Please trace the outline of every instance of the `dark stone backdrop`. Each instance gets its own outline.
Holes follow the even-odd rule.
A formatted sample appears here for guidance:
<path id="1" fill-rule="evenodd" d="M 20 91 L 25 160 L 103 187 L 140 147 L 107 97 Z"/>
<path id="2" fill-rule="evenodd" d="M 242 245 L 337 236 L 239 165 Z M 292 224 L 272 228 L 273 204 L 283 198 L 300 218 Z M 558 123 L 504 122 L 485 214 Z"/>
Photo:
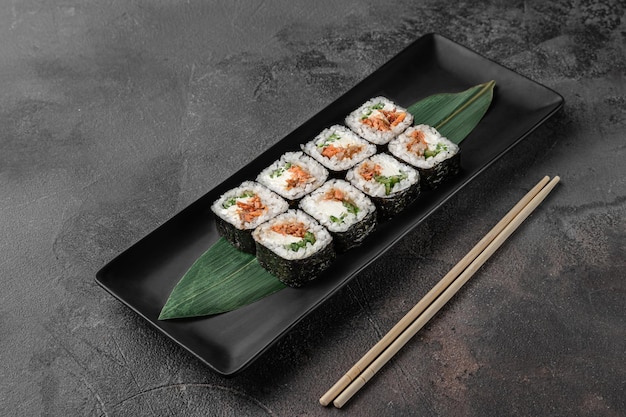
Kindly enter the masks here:
<path id="1" fill-rule="evenodd" d="M 626 6 L 619 0 L 494 1 L 298 2 L 286 1 L 1 1 L 0 10 L 0 359 L 0 416 L 272 415 L 293 416 L 357 415 L 362 416 L 622 416 L 626 414 L 625 244 L 626 240 Z M 100 267 L 254 158 L 420 36 L 436 31 L 561 93 L 567 101 L 564 108 L 298 326 L 242 374 L 229 380 L 214 374 L 96 285 L 94 275 Z M 455 298 L 343 411 L 319 406 L 317 398 L 400 318 L 544 174 L 562 176 L 562 184 Z"/>

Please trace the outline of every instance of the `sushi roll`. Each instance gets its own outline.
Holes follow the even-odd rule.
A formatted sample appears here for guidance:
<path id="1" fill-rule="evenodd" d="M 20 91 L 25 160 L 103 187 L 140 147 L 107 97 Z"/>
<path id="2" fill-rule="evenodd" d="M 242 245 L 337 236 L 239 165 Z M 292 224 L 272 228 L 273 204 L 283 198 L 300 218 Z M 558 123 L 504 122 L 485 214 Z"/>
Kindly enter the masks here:
<path id="1" fill-rule="evenodd" d="M 460 168 L 460 150 L 458 146 L 443 136 L 433 127 L 426 125 L 419 125 L 409 128 L 399 136 L 391 141 L 388 146 L 389 152 L 398 158 L 417 168 L 423 185 L 432 189 L 448 178 L 457 174 Z"/>
<path id="2" fill-rule="evenodd" d="M 347 116 L 345 120 L 347 126 L 360 136 L 373 143 L 378 145 L 382 145 L 386 144 L 412 124 L 413 120 L 413 116 L 405 109 L 396 105 L 385 97 L 377 97 L 368 101 Z"/>
<path id="3" fill-rule="evenodd" d="M 376 146 L 361 138 L 346 127 L 338 125 L 335 125 L 324 130 L 311 141 L 302 146 L 303 151 L 314 158 L 332 172 L 337 173 L 347 170 L 359 162 L 376 153 Z"/>
<path id="4" fill-rule="evenodd" d="M 216 216 L 216 223 L 219 234 L 240 250 L 250 253 L 255 253 L 255 243 L 252 237 L 252 231 L 260 224 L 288 210 L 288 203 L 276 194 L 260 184 L 250 181 L 245 181 L 240 186 L 224 193 L 211 207 Z"/>
<path id="5" fill-rule="evenodd" d="M 332 235 L 335 248 L 338 252 L 343 252 L 349 249 L 360 245 L 367 236 L 376 226 L 376 207 L 367 196 L 344 180 L 333 179 L 328 181 L 321 187 L 309 195 L 305 196 L 300 203 L 300 208 L 313 217 L 322 225 L 328 229 Z"/>
<path id="6" fill-rule="evenodd" d="M 281 156 L 281 158 L 262 171 L 256 180 L 289 201 L 292 206 L 297 204 L 297 200 L 321 186 L 326 180 L 328 176 L 328 172 L 324 167 L 309 156 L 301 152 L 287 152 Z"/>
<path id="7" fill-rule="evenodd" d="M 400 212 L 417 198 L 420 188 L 419 173 L 412 167 L 399 161 L 389 154 L 381 153 L 373 156 L 358 164 L 347 173 L 346 178 L 349 182 L 369 196 L 377 207 L 379 219 L 386 219 Z"/>
<path id="8" fill-rule="evenodd" d="M 335 257 L 335 253 L 330 233 L 310 216 L 300 210 L 289 210 L 259 226 L 252 234 L 256 244 L 256 254 L 259 264 L 285 284 L 292 287 L 300 287 L 317 276 L 331 264 Z"/>

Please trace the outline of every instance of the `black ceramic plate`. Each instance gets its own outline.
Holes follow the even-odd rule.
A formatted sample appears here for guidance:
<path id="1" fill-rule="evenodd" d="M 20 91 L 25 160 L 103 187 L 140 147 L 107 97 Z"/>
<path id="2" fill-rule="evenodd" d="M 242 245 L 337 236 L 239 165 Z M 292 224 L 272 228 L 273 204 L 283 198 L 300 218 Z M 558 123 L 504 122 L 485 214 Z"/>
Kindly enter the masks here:
<path id="1" fill-rule="evenodd" d="M 97 273 L 97 282 L 134 311 L 218 373 L 230 376 L 246 367 L 311 311 L 316 308 L 473 179 L 558 110 L 563 104 L 563 98 L 553 91 L 511 71 L 441 36 L 431 34 L 420 38 L 364 80 L 253 161 L 110 262 Z M 247 179 L 254 179 L 259 172 L 286 151 L 299 149 L 299 145 L 332 124 L 342 123 L 345 115 L 373 96 L 384 95 L 404 107 L 435 93 L 457 92 L 493 79 L 497 83 L 491 107 L 477 127 L 462 143 L 461 174 L 434 192 L 422 193 L 418 201 L 398 216 L 378 226 L 375 232 L 359 247 L 338 258 L 330 271 L 303 288 L 282 290 L 257 302 L 232 312 L 203 318 L 166 321 L 158 321 L 158 316 L 172 289 L 196 259 L 219 238 L 209 205 L 224 192 Z"/>

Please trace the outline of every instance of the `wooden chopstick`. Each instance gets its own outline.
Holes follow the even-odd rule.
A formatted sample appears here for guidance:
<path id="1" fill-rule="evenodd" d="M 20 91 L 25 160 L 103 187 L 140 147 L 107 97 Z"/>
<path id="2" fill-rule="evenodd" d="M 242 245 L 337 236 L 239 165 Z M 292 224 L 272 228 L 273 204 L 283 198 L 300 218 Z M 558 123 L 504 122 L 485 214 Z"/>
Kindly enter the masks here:
<path id="1" fill-rule="evenodd" d="M 325 394 L 320 399 L 320 403 L 325 406 L 327 405 L 356 378 L 362 373 L 364 369 L 406 329 L 460 274 L 504 228 L 531 200 L 548 182 L 550 178 L 546 176 L 517 203 L 470 251 L 460 262 L 455 265 L 445 277 L 436 285 L 374 346 Z"/>
<path id="2" fill-rule="evenodd" d="M 356 378 L 362 373 L 364 369 L 406 329 L 458 276 L 504 228 L 531 200 L 549 181 L 549 177 L 546 176 L 517 203 L 467 254 L 462 260 L 458 262 L 442 280 L 437 284 L 373 347 L 343 376 L 320 399 L 320 403 L 325 406 L 329 404 Z"/>
<path id="3" fill-rule="evenodd" d="M 329 390 L 320 399 L 320 403 L 325 406 L 334 400 L 333 404 L 339 409 L 423 326 L 458 290 L 528 216 L 543 200 L 559 181 L 558 175 L 550 183 L 547 175 L 513 207 L 470 251 L 438 284 L 434 287 L 373 347 Z"/>

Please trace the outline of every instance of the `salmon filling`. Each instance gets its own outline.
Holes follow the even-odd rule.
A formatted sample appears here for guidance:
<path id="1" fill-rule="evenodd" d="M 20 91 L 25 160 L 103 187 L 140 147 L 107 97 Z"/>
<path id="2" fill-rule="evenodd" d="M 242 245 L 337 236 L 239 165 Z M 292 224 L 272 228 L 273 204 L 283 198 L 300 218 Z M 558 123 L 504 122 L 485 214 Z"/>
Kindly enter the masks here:
<path id="1" fill-rule="evenodd" d="M 410 133 L 411 141 L 406 144 L 407 151 L 415 154 L 418 156 L 423 156 L 425 151 L 429 148 L 425 140 L 425 134 L 419 130 L 415 130 Z"/>
<path id="2" fill-rule="evenodd" d="M 342 190 L 335 188 L 334 188 L 330 190 L 324 195 L 324 200 L 329 200 L 343 202 L 344 198 L 345 198 L 345 194 Z"/>
<path id="3" fill-rule="evenodd" d="M 252 221 L 263 214 L 267 209 L 267 208 L 262 202 L 258 195 L 254 195 L 254 196 L 245 201 L 240 200 L 236 202 L 238 208 L 237 212 L 241 220 L 248 223 Z"/>
<path id="4" fill-rule="evenodd" d="M 382 167 L 378 164 L 367 163 L 363 163 L 360 167 L 358 172 L 361 177 L 368 181 L 369 181 L 373 178 L 382 174 Z"/>
<path id="5" fill-rule="evenodd" d="M 380 131 L 389 131 L 403 121 L 406 117 L 406 112 L 398 112 L 394 110 L 385 110 L 381 109 L 374 112 L 366 118 L 361 119 L 362 123 Z"/>
<path id="6" fill-rule="evenodd" d="M 356 154 L 362 151 L 364 145 L 349 145 L 346 147 L 340 147 L 330 144 L 322 150 L 321 154 L 329 159 L 335 156 L 340 160 L 346 159 L 350 159 Z"/>
<path id="7" fill-rule="evenodd" d="M 301 222 L 290 222 L 288 223 L 284 223 L 276 224 L 271 227 L 271 230 L 277 233 L 284 235 L 288 235 L 300 238 L 304 238 L 307 232 L 305 224 Z"/>
<path id="8" fill-rule="evenodd" d="M 288 171 L 291 175 L 289 179 L 286 180 L 287 190 L 298 187 L 302 185 L 307 183 L 312 178 L 310 174 L 297 165 L 291 165 L 288 169 Z"/>

